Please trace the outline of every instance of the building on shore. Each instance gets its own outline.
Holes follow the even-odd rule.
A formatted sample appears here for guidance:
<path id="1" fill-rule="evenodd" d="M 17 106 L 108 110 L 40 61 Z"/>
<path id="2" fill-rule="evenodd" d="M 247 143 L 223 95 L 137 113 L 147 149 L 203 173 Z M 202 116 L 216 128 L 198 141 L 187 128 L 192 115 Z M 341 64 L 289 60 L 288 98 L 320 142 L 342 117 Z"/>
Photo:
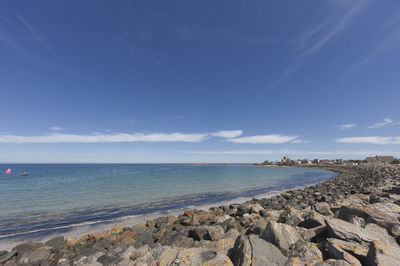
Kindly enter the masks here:
<path id="1" fill-rule="evenodd" d="M 396 158 L 393 156 L 380 156 L 376 155 L 375 157 L 366 157 L 366 161 L 370 163 L 379 163 L 377 162 L 384 163 L 388 163 L 393 162 Z"/>
<path id="2" fill-rule="evenodd" d="M 312 161 L 307 159 L 303 159 L 302 161 L 301 159 L 301 164 L 306 165 L 311 165 L 312 163 Z"/>
<path id="3" fill-rule="evenodd" d="M 344 162 L 344 160 L 342 159 L 335 159 L 335 163 L 338 164 L 343 164 Z"/>
<path id="4" fill-rule="evenodd" d="M 291 160 L 289 157 L 285 156 L 281 159 L 281 163 L 284 164 L 290 164 Z"/>

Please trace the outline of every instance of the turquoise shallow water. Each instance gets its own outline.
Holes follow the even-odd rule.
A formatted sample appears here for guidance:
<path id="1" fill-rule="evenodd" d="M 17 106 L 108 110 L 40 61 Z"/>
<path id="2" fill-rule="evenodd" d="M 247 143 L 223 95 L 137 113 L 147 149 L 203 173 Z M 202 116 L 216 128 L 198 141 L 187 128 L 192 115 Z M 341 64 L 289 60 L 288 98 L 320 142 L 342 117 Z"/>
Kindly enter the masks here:
<path id="1" fill-rule="evenodd" d="M 237 197 L 252 196 L 274 190 L 282 190 L 326 180 L 337 174 L 330 171 L 315 169 L 258 167 L 214 166 L 190 166 L 178 164 L 73 164 L 26 164 L 22 165 L 0 165 L 0 240 L 19 238 L 66 230 L 72 225 L 105 221 L 115 218 L 181 208 L 189 206 L 231 200 Z M 9 166 L 12 170 L 12 175 L 6 175 L 5 171 Z M 29 176 L 19 176 L 25 171 L 29 172 Z"/>

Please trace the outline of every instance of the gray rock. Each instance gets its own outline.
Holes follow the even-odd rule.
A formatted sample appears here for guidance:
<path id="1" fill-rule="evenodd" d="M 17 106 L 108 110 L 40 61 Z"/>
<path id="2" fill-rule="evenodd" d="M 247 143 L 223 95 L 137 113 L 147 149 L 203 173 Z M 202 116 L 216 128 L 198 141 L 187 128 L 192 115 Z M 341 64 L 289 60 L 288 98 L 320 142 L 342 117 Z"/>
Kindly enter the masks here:
<path id="1" fill-rule="evenodd" d="M 136 239 L 137 244 L 138 243 L 142 243 L 142 245 L 151 244 L 153 241 L 153 231 L 151 230 L 146 230 L 146 231 L 139 235 L 138 236 Z"/>
<path id="2" fill-rule="evenodd" d="M 234 265 L 239 266 L 243 266 L 252 265 L 256 266 L 267 265 L 275 266 L 281 265 L 285 265 L 287 259 L 278 248 L 262 239 L 252 235 L 248 236 L 241 235 L 237 239 L 233 251 L 233 259 Z"/>
<path id="3" fill-rule="evenodd" d="M 154 261 L 153 254 L 152 250 L 150 249 L 148 245 L 146 245 L 132 252 L 132 254 L 130 258 L 133 262 L 134 260 L 135 265 L 141 265 L 141 264 L 145 265 L 149 265 Z"/>
<path id="4" fill-rule="evenodd" d="M 290 256 L 291 257 L 296 257 L 300 264 L 300 262 L 305 265 L 313 265 L 315 264 L 323 261 L 323 258 L 322 253 L 314 243 L 306 242 L 302 240 L 299 240 L 292 246 L 290 252 L 289 250 Z M 294 260 L 292 264 L 296 264 Z"/>
<path id="5" fill-rule="evenodd" d="M 135 264 L 132 260 L 128 259 L 124 259 L 120 261 L 115 265 L 118 266 L 134 266 Z"/>
<path id="6" fill-rule="evenodd" d="M 130 258 L 136 250 L 136 248 L 132 245 L 131 245 L 127 247 L 120 255 L 121 258 L 126 259 L 130 259 Z"/>
<path id="7" fill-rule="evenodd" d="M 18 245 L 11 250 L 15 251 L 15 249 L 18 253 L 18 257 L 19 256 L 24 253 L 30 251 L 32 251 L 39 248 L 43 246 L 43 244 L 41 243 L 32 242 L 28 242 L 26 243 L 25 243 Z"/>
<path id="8" fill-rule="evenodd" d="M 108 255 L 103 255 L 98 258 L 97 261 L 98 262 L 102 264 L 103 265 L 109 265 L 116 264 L 120 259 L 117 257 L 107 254 Z"/>
<path id="9" fill-rule="evenodd" d="M 9 252 L 3 253 L 0 257 L 0 263 L 4 263 L 11 259 L 13 257 L 17 255 L 17 250 L 14 250 Z"/>
<path id="10" fill-rule="evenodd" d="M 208 231 L 209 226 L 199 226 L 201 227 L 197 227 L 190 231 L 189 236 L 193 238 L 193 239 L 198 241 L 206 239 L 207 240 L 209 240 L 210 239 L 207 239 Z"/>
<path id="11" fill-rule="evenodd" d="M 163 246 L 164 247 L 160 247 L 153 250 L 153 255 L 154 259 L 158 262 L 159 265 L 172 265 L 173 261 L 175 260 L 177 256 L 180 251 L 180 248 L 175 247 Z"/>
<path id="12" fill-rule="evenodd" d="M 309 229 L 302 228 L 298 228 L 298 231 L 299 233 L 305 241 L 320 242 L 319 240 L 321 239 L 325 239 L 327 235 L 327 230 L 325 224 L 324 225 L 316 227 Z"/>
<path id="13" fill-rule="evenodd" d="M 223 228 L 221 226 L 217 225 L 218 226 L 210 226 L 208 229 L 207 239 L 205 240 L 217 241 L 221 239 L 224 236 L 225 232 Z"/>
<path id="14" fill-rule="evenodd" d="M 250 206 L 250 213 L 259 214 L 265 209 L 258 204 L 253 204 L 251 205 Z"/>
<path id="15" fill-rule="evenodd" d="M 200 255 L 203 262 L 209 261 L 210 260 L 216 257 L 217 256 L 217 252 L 216 252 L 212 250 L 204 250 L 200 252 Z"/>
<path id="16" fill-rule="evenodd" d="M 233 249 L 235 242 L 237 238 L 240 234 L 237 230 L 233 228 L 228 231 L 223 237 L 223 238 L 217 241 L 212 241 L 202 240 L 197 242 L 196 240 L 195 245 L 195 247 L 199 247 L 203 248 L 210 249 L 217 251 L 218 253 L 227 254 Z"/>
<path id="17" fill-rule="evenodd" d="M 301 221 L 302 223 L 303 219 L 301 216 L 299 211 L 291 207 L 286 207 L 286 208 L 281 214 L 278 221 L 281 223 L 284 223 L 293 226 L 297 226 Z"/>
<path id="18" fill-rule="evenodd" d="M 358 226 L 362 228 L 365 228 L 366 224 L 367 224 L 363 218 L 356 216 L 350 216 L 349 221 L 349 222 Z"/>
<path id="19" fill-rule="evenodd" d="M 260 236 L 263 232 L 265 229 L 267 225 L 267 221 L 264 219 L 258 219 L 251 224 L 246 232 L 246 234 L 254 234 Z"/>
<path id="20" fill-rule="evenodd" d="M 273 221 L 269 221 L 266 228 L 262 234 L 261 238 L 271 243 L 282 250 L 289 251 L 290 246 L 294 244 L 299 240 L 301 240 L 301 237 L 294 227 L 284 224 Z"/>
<path id="21" fill-rule="evenodd" d="M 314 265 L 315 266 L 351 266 L 351 264 L 344 260 L 329 259 L 325 261 Z"/>
<path id="22" fill-rule="evenodd" d="M 390 214 L 382 211 L 376 208 L 365 207 L 361 206 L 341 206 L 337 214 L 337 218 L 347 221 L 350 221 L 351 217 L 356 216 L 363 218 L 367 223 L 374 223 L 387 229 L 390 229 L 393 225 L 398 223 L 398 219 Z"/>
<path id="23" fill-rule="evenodd" d="M 314 203 L 311 205 L 311 209 L 321 214 L 326 216 L 331 215 L 333 215 L 332 211 L 330 209 L 330 205 L 327 203 Z"/>
<path id="24" fill-rule="evenodd" d="M 362 228 L 358 226 L 345 221 L 338 219 L 330 218 L 325 220 L 327 227 L 328 233 L 331 237 L 338 238 L 344 240 L 351 241 L 355 241 L 360 243 L 367 242 L 369 243 L 378 240 L 382 239 L 389 240 L 390 236 L 384 231 L 379 231 L 374 228 L 369 228 L 369 230 Z"/>
<path id="25" fill-rule="evenodd" d="M 245 214 L 251 213 L 250 212 L 250 206 L 248 205 L 241 205 L 237 207 L 237 210 L 236 215 L 240 217 L 244 215 Z"/>
<path id="26" fill-rule="evenodd" d="M 383 241 L 375 241 L 371 243 L 367 257 L 366 265 L 373 266 L 377 265 L 378 266 L 396 266 L 400 265 L 400 247 L 396 244 Z"/>
<path id="27" fill-rule="evenodd" d="M 50 257 L 51 253 L 48 249 L 40 248 L 38 249 L 24 253 L 18 261 L 21 263 L 30 264 L 37 264 L 48 259 Z"/>
<path id="28" fill-rule="evenodd" d="M 339 244 L 332 243 L 328 243 L 328 245 L 327 250 L 330 257 L 331 258 L 340 260 L 344 260 L 351 264 L 352 265 L 357 266 L 361 266 L 361 264 L 356 258 L 345 251 L 341 248 Z"/>
<path id="29" fill-rule="evenodd" d="M 189 238 L 175 231 L 173 232 L 167 232 L 160 241 L 159 243 L 162 245 L 174 246 L 179 247 L 193 247 L 194 243 L 193 239 L 191 238 Z"/>
<path id="30" fill-rule="evenodd" d="M 314 211 L 309 211 L 304 217 L 304 221 L 301 222 L 297 225 L 308 229 L 317 227 L 323 225 L 325 225 L 324 221 L 325 219 L 325 217 L 319 213 Z"/>
<path id="31" fill-rule="evenodd" d="M 218 253 L 214 251 L 205 249 L 193 248 L 186 249 L 182 247 L 176 257 L 173 261 L 173 265 L 232 265 L 231 261 L 226 255 Z M 160 265 L 166 265 L 159 262 L 157 263 Z"/>
<path id="32" fill-rule="evenodd" d="M 66 242 L 63 236 L 61 236 L 53 238 L 43 244 L 46 246 L 49 246 L 57 249 L 61 249 L 66 246 Z"/>
<path id="33" fill-rule="evenodd" d="M 400 245 L 400 225 L 396 225 L 394 226 L 390 229 L 390 233 L 396 240 L 399 245 Z"/>
<path id="34" fill-rule="evenodd" d="M 358 243 L 354 242 L 350 242 L 332 238 L 328 238 L 328 244 L 330 245 L 334 245 L 339 247 L 348 253 L 352 255 L 362 262 L 364 262 L 366 259 L 368 252 L 369 248 L 368 245 L 362 245 Z"/>

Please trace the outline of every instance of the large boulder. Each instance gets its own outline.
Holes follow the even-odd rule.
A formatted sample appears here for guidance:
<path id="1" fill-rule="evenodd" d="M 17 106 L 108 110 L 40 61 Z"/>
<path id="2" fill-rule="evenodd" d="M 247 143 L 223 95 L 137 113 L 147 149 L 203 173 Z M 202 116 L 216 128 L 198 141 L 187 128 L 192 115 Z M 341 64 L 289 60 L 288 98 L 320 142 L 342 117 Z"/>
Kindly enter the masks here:
<path id="1" fill-rule="evenodd" d="M 130 258 L 133 262 L 134 260 L 135 265 L 151 265 L 154 261 L 153 254 L 153 250 L 148 247 L 150 246 L 147 245 L 145 245 L 140 248 L 136 250 L 132 251 Z M 102 262 L 104 266 L 105 265 L 110 265 L 110 264 Z"/>
<path id="2" fill-rule="evenodd" d="M 177 255 L 174 261 L 174 265 L 233 265 L 230 259 L 226 255 L 216 252 L 212 250 L 206 249 L 191 248 L 189 249 L 181 249 Z"/>
<path id="3" fill-rule="evenodd" d="M 254 234 L 260 236 L 263 232 L 265 229 L 267 225 L 267 220 L 263 219 L 258 219 L 256 220 L 248 226 L 248 228 L 246 232 L 246 234 Z"/>
<path id="4" fill-rule="evenodd" d="M 346 261 L 352 265 L 357 266 L 361 266 L 361 264 L 356 258 L 345 251 L 341 248 L 339 244 L 332 243 L 328 243 L 327 251 L 330 258 L 341 260 L 345 260 Z"/>
<path id="5" fill-rule="evenodd" d="M 284 223 L 293 226 L 297 226 L 302 220 L 303 222 L 303 218 L 299 210 L 295 209 L 291 207 L 286 207 L 284 211 L 281 213 L 278 221 L 281 223 Z"/>
<path id="6" fill-rule="evenodd" d="M 181 247 L 193 247 L 194 241 L 192 238 L 187 237 L 179 232 L 174 231 L 172 232 L 166 232 L 162 238 L 159 242 L 162 245 L 172 246 Z"/>
<path id="7" fill-rule="evenodd" d="M 352 266 L 351 264 L 344 260 L 329 259 L 325 261 L 314 265 L 315 266 Z"/>
<path id="8" fill-rule="evenodd" d="M 35 250 L 27 252 L 22 255 L 18 261 L 21 263 L 27 264 L 31 264 L 35 265 L 47 260 L 50 257 L 51 253 L 49 249 L 47 248 L 40 248 Z"/>
<path id="9" fill-rule="evenodd" d="M 4 263 L 8 261 L 12 258 L 18 254 L 17 250 L 12 250 L 14 251 L 7 252 L 3 252 L 1 256 L 0 257 L 0 263 Z"/>
<path id="10" fill-rule="evenodd" d="M 330 209 L 330 205 L 327 203 L 322 202 L 318 203 L 313 203 L 311 206 L 311 210 L 315 211 L 325 216 L 332 215 L 333 215 L 333 213 Z"/>
<path id="11" fill-rule="evenodd" d="M 387 229 L 389 229 L 394 225 L 399 223 L 399 222 L 396 216 L 392 216 L 390 213 L 381 210 L 377 208 L 366 207 L 360 206 L 341 206 L 337 213 L 337 218 L 350 222 L 350 220 L 353 216 L 357 216 L 362 218 L 368 223 L 374 223 Z M 377 205 L 382 207 L 386 205 L 381 204 Z"/>
<path id="12" fill-rule="evenodd" d="M 247 236 L 242 235 L 237 238 L 235 243 L 233 252 L 232 256 L 234 265 L 239 266 L 245 266 L 252 265 L 256 266 L 267 265 L 275 266 L 284 265 L 287 261 L 287 259 L 278 248 L 260 238 L 253 235 Z"/>
<path id="13" fill-rule="evenodd" d="M 212 241 L 202 240 L 198 242 L 196 242 L 195 246 L 214 250 L 220 253 L 224 254 L 228 254 L 230 250 L 232 250 L 234 246 L 235 242 L 237 238 L 240 234 L 235 228 L 231 228 L 223 237 L 223 238 L 217 241 Z"/>
<path id="14" fill-rule="evenodd" d="M 397 244 L 383 241 L 373 241 L 370 246 L 369 251 L 367 257 L 366 265 L 373 266 L 396 266 L 400 265 L 400 248 Z"/>
<path id="15" fill-rule="evenodd" d="M 304 215 L 304 220 L 297 225 L 308 229 L 317 227 L 323 225 L 325 225 L 324 220 L 325 222 L 325 217 L 319 213 L 314 211 L 310 211 Z"/>
<path id="16" fill-rule="evenodd" d="M 368 245 L 362 245 L 356 242 L 351 242 L 345 241 L 338 239 L 332 238 L 328 238 L 327 240 L 329 245 L 334 247 L 338 247 L 355 257 L 361 262 L 365 262 L 368 252 L 369 248 Z"/>
<path id="17" fill-rule="evenodd" d="M 367 225 L 365 229 L 353 224 L 339 219 L 330 218 L 325 220 L 329 236 L 340 239 L 348 241 L 353 241 L 361 243 L 368 243 L 372 242 L 376 240 L 380 240 L 384 239 L 390 241 L 394 241 L 394 239 L 390 240 L 391 237 L 386 233 L 384 229 L 379 231 L 379 227 L 377 228 Z"/>
<path id="18" fill-rule="evenodd" d="M 273 221 L 269 221 L 264 231 L 261 236 L 261 238 L 271 243 L 282 250 L 286 251 L 289 250 L 290 246 L 295 244 L 297 241 L 302 239 L 300 235 L 295 228 L 289 225 L 284 224 Z"/>
<path id="19" fill-rule="evenodd" d="M 302 240 L 299 240 L 292 246 L 290 251 L 289 252 L 290 257 L 293 258 L 297 258 L 293 260 L 292 259 L 292 264 L 295 265 L 297 260 L 300 266 L 301 265 L 313 265 L 315 264 L 323 261 L 323 257 L 322 253 L 315 244 L 310 242 L 306 242 Z"/>
<path id="20" fill-rule="evenodd" d="M 218 225 L 216 226 L 202 226 L 194 228 L 191 232 L 191 236 L 195 239 L 194 240 L 200 241 L 198 240 L 208 240 L 215 241 L 219 240 L 224 236 L 225 232 L 222 226 Z"/>
<path id="21" fill-rule="evenodd" d="M 200 248 L 184 248 L 170 247 L 166 246 L 164 247 L 158 247 L 153 250 L 153 257 L 157 265 L 233 265 L 230 259 L 225 255 L 219 252 L 210 249 Z"/>
<path id="22" fill-rule="evenodd" d="M 16 246 L 11 250 L 13 251 L 17 251 L 19 257 L 23 253 L 35 250 L 43 246 L 43 244 L 42 243 L 32 242 L 28 242 Z"/>
<path id="23" fill-rule="evenodd" d="M 153 250 L 153 256 L 155 260 L 160 265 L 172 265 L 173 262 L 178 254 L 180 250 L 181 249 L 177 247 L 163 246 L 162 247 L 158 247 Z"/>
<path id="24" fill-rule="evenodd" d="M 62 249 L 66 244 L 65 238 L 63 236 L 59 236 L 51 239 L 44 243 L 45 246 L 49 246 L 58 249 Z"/>

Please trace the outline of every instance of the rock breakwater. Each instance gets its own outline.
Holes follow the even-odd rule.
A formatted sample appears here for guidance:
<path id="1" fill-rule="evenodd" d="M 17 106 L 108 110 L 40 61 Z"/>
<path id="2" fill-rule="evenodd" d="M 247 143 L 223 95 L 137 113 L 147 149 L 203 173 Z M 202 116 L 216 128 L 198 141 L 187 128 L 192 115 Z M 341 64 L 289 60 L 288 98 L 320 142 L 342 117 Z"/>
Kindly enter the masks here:
<path id="1" fill-rule="evenodd" d="M 325 169 L 339 172 L 338 176 L 327 181 L 303 189 L 291 190 L 270 198 L 250 200 L 242 204 L 215 207 L 208 210 L 187 210 L 179 216 L 160 217 L 142 224 L 125 227 L 116 224 L 112 230 L 86 235 L 78 239 L 58 237 L 43 243 L 26 243 L 19 245 L 8 251 L 0 251 L 0 265 L 186 265 L 377 265 L 400 265 L 400 168 L 392 165 L 363 165 L 355 167 L 330 167 Z"/>

